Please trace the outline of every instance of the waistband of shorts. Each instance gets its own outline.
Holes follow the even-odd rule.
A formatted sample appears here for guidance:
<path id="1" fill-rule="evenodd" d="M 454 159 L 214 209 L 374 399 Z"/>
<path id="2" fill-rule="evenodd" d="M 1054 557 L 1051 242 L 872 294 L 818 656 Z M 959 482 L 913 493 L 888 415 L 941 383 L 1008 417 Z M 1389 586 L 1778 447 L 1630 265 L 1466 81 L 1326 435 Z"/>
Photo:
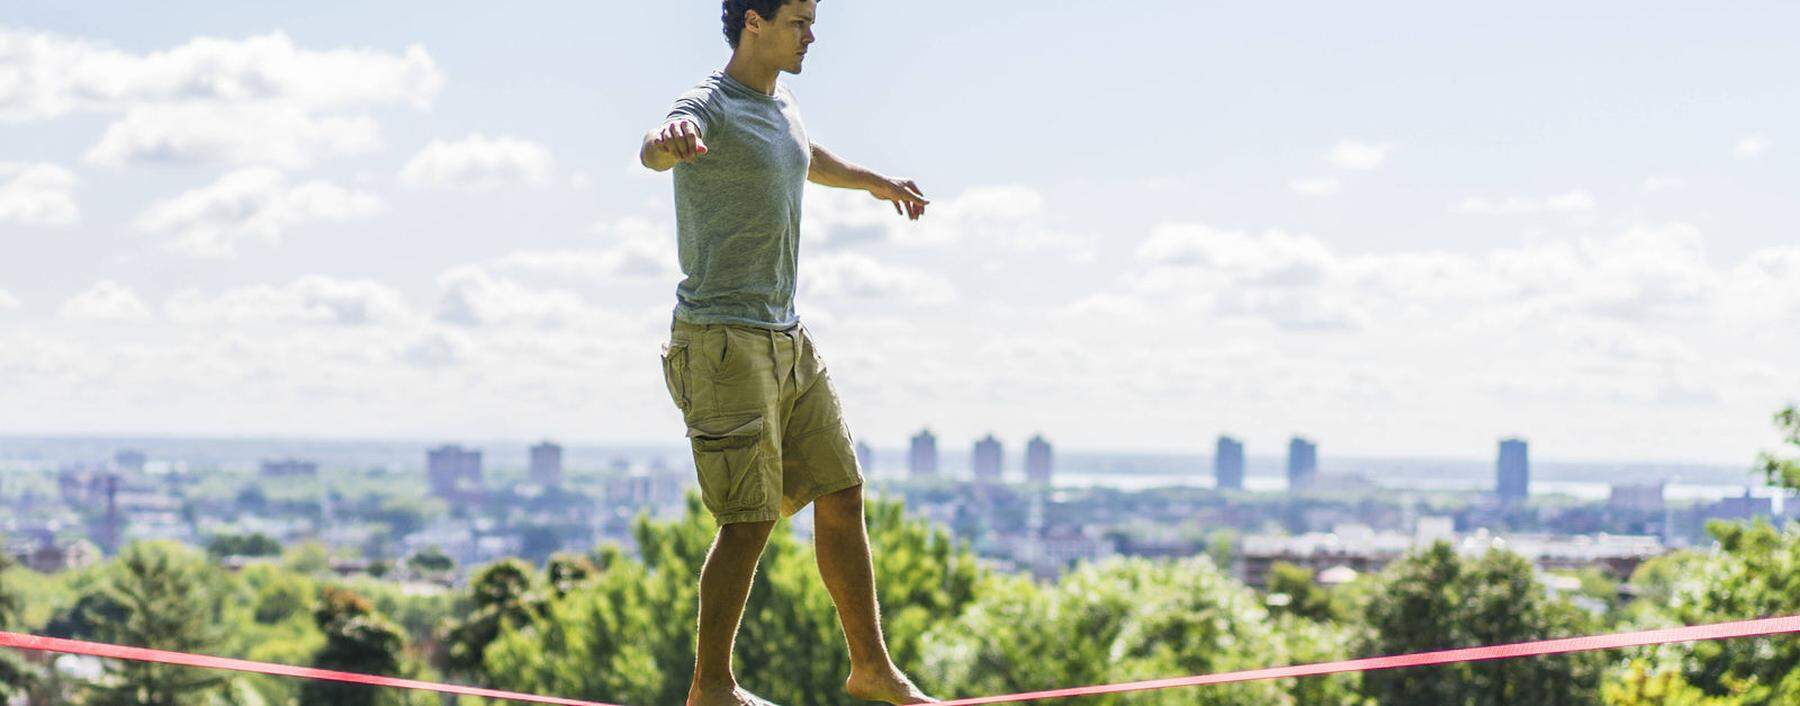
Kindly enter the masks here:
<path id="1" fill-rule="evenodd" d="M 707 330 L 722 328 L 734 329 L 758 334 L 775 333 L 796 336 L 800 335 L 804 329 L 803 322 L 798 322 L 785 329 L 775 329 L 745 324 L 727 322 L 707 323 L 697 323 L 678 318 L 672 318 L 671 325 L 671 332 L 685 334 L 694 335 Z"/>

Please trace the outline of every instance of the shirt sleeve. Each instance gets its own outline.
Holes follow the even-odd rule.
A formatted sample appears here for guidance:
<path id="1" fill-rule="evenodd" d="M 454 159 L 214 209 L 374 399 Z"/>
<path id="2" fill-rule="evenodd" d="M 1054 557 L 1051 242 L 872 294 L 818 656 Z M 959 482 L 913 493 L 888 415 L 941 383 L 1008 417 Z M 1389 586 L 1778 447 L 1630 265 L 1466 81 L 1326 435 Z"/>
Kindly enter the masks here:
<path id="1" fill-rule="evenodd" d="M 700 130 L 702 139 L 708 135 L 713 111 L 713 93 L 703 87 L 697 87 L 684 93 L 674 101 L 665 120 L 672 120 L 678 118 L 686 118 L 692 120 Z"/>

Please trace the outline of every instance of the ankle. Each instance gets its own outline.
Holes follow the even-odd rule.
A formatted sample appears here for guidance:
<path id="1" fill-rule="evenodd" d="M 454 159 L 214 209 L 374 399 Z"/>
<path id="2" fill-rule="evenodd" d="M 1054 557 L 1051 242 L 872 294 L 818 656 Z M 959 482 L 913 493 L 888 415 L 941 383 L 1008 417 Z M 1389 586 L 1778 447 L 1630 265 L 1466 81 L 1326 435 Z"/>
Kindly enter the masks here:
<path id="1" fill-rule="evenodd" d="M 720 677 L 696 675 L 690 686 L 690 693 L 710 693 L 729 692 L 735 690 L 738 686 L 733 676 L 728 673 Z"/>
<path id="2" fill-rule="evenodd" d="M 896 674 L 900 671 L 887 655 L 881 655 L 876 657 L 859 661 L 852 660 L 851 674 L 862 674 L 879 675 L 892 673 Z"/>

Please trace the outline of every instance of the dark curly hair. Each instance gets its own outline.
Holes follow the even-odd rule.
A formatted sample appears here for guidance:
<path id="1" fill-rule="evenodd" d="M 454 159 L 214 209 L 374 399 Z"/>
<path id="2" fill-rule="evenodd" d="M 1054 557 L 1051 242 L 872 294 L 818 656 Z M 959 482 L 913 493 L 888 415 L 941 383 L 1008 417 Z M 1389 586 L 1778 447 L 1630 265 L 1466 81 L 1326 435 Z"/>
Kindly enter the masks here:
<path id="1" fill-rule="evenodd" d="M 722 11 L 723 31 L 731 48 L 735 50 L 738 46 L 742 31 L 746 24 L 746 14 L 748 10 L 755 10 L 764 20 L 773 20 L 778 13 L 779 9 L 794 0 L 722 0 Z"/>

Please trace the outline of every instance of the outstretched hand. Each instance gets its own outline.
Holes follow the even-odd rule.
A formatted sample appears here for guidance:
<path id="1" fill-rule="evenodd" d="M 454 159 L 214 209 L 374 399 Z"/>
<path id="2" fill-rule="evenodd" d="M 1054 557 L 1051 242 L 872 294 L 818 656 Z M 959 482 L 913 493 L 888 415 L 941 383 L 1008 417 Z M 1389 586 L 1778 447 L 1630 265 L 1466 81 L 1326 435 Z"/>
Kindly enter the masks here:
<path id="1" fill-rule="evenodd" d="M 926 206 L 930 203 L 912 180 L 881 177 L 869 190 L 874 198 L 891 202 L 898 214 L 905 215 L 911 220 L 916 220 L 923 215 Z"/>
<path id="2" fill-rule="evenodd" d="M 678 161 L 691 164 L 701 155 L 706 154 L 707 148 L 701 139 L 700 130 L 690 119 L 679 118 L 666 122 L 657 133 L 653 141 L 653 149 L 675 157 Z"/>

